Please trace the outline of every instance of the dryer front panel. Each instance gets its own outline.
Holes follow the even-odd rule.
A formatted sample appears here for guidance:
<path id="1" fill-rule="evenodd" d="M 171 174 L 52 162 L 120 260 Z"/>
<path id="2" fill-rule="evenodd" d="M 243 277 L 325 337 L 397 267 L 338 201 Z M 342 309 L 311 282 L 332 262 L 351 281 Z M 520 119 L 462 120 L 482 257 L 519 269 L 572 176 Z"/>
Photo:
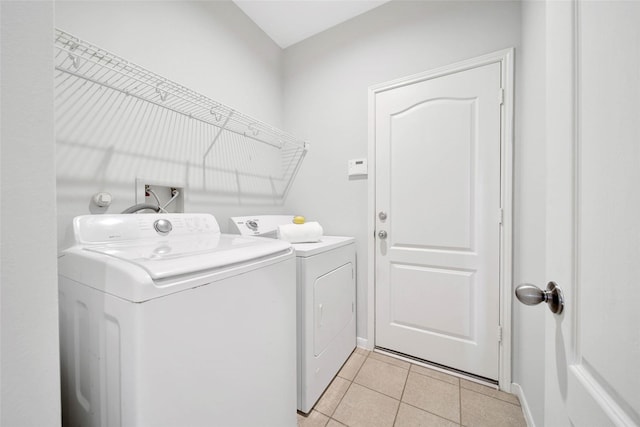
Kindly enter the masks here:
<path id="1" fill-rule="evenodd" d="M 313 289 L 314 295 L 314 356 L 318 356 L 330 345 L 331 341 L 350 325 L 355 315 L 354 289 L 353 285 L 354 277 L 354 265 L 349 262 L 319 277 L 315 281 Z"/>

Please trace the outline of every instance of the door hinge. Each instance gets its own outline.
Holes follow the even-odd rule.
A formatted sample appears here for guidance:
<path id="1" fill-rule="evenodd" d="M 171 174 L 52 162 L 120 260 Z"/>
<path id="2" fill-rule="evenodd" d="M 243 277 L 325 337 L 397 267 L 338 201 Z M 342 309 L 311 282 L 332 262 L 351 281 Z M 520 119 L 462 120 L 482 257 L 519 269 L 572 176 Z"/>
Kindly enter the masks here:
<path id="1" fill-rule="evenodd" d="M 503 224 L 504 214 L 503 210 L 504 209 L 500 208 L 498 214 L 498 222 L 499 224 Z"/>
<path id="2" fill-rule="evenodd" d="M 499 105 L 502 105 L 504 102 L 504 90 L 505 89 L 501 88 L 499 90 L 499 95 L 498 99 L 499 101 Z"/>
<path id="3" fill-rule="evenodd" d="M 503 334 L 503 330 L 502 326 L 498 326 L 498 342 L 500 343 L 502 342 Z"/>

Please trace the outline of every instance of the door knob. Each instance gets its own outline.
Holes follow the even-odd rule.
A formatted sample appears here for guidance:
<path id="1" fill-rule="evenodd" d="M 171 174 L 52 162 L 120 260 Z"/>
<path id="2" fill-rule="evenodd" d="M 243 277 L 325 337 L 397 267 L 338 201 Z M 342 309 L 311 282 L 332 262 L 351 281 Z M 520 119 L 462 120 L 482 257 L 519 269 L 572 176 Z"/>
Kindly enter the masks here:
<path id="1" fill-rule="evenodd" d="M 381 239 L 386 239 L 387 237 L 387 232 L 383 230 L 381 230 L 380 232 L 379 230 L 378 237 Z"/>
<path id="2" fill-rule="evenodd" d="M 518 286 L 515 291 L 516 296 L 519 301 L 526 305 L 536 305 L 542 302 L 546 302 L 550 310 L 555 314 L 561 314 L 564 307 L 564 299 L 562 291 L 555 282 L 548 282 L 546 290 L 542 290 L 536 286 L 531 284 L 523 284 Z"/>

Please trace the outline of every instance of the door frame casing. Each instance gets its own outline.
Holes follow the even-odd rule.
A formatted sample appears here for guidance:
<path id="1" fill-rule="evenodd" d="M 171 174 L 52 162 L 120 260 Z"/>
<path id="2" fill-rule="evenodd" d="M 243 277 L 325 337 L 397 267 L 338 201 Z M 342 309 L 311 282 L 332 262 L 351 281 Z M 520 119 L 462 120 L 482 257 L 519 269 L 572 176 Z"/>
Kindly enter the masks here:
<path id="1" fill-rule="evenodd" d="M 368 250 L 367 281 L 367 341 L 362 343 L 371 351 L 375 346 L 375 320 L 376 222 L 375 218 L 376 198 L 376 185 L 375 117 L 376 107 L 375 102 L 377 94 L 384 91 L 495 63 L 500 63 L 503 94 L 502 98 L 500 131 L 501 139 L 501 181 L 500 197 L 502 213 L 502 224 L 500 240 L 499 320 L 501 328 L 501 338 L 498 361 L 498 380 L 500 389 L 511 391 L 512 336 L 511 338 L 513 263 L 513 139 L 514 97 L 514 48 L 508 48 L 425 72 L 386 82 L 368 88 L 368 163 L 369 167 L 368 188 L 368 218 L 367 223 L 368 237 L 367 246 Z"/>

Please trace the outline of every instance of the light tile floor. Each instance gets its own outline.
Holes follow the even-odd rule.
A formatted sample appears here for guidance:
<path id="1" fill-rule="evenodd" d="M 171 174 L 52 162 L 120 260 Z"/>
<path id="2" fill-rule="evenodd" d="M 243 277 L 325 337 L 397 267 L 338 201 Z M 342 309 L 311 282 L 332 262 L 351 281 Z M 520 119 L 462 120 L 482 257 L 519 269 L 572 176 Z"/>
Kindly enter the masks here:
<path id="1" fill-rule="evenodd" d="M 526 425 L 519 402 L 516 396 L 430 369 L 376 353 L 357 348 L 345 364 L 308 416 L 298 415 L 298 427 L 416 427 L 421 426 L 453 427 L 457 426 L 518 427 Z"/>

